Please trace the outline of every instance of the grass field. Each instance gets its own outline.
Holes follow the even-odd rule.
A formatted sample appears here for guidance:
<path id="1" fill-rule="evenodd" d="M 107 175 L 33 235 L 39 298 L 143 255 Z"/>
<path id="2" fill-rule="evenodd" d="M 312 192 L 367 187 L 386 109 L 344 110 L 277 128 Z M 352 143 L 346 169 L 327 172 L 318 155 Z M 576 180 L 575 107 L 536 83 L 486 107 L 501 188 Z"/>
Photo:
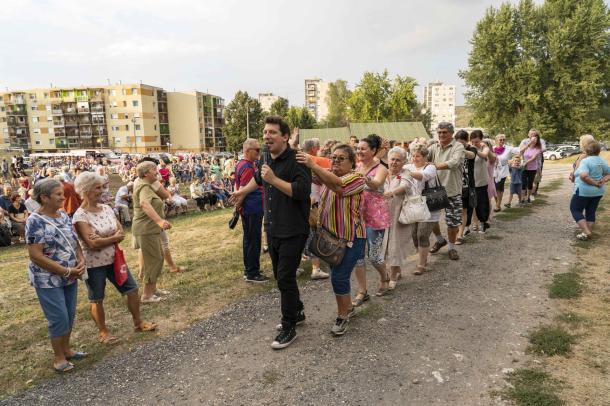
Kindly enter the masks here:
<path id="1" fill-rule="evenodd" d="M 170 231 L 170 242 L 176 263 L 188 267 L 188 272 L 177 274 L 164 273 L 159 286 L 172 292 L 167 300 L 158 304 L 142 306 L 143 318 L 159 323 L 158 333 L 133 333 L 131 318 L 122 299 L 111 285 L 107 286 L 105 300 L 107 323 L 112 333 L 121 338 L 120 344 L 112 347 L 105 346 L 97 342 L 97 331 L 88 312 L 88 303 L 85 285 L 79 282 L 79 294 L 77 318 L 72 336 L 75 348 L 91 353 L 91 358 L 79 363 L 78 368 L 82 368 L 107 356 L 128 350 L 142 341 L 172 334 L 228 305 L 245 297 L 269 290 L 275 283 L 269 283 L 264 286 L 247 284 L 242 280 L 241 229 L 239 225 L 235 230 L 229 230 L 227 224 L 231 214 L 230 209 L 208 213 L 193 212 L 187 215 L 169 219 L 174 226 Z M 52 354 L 47 335 L 47 327 L 34 290 L 28 283 L 26 267 L 28 262 L 26 249 L 23 244 L 0 250 L 0 259 L 3 282 L 0 286 L 0 340 L 3 346 L 3 361 L 0 365 L 0 398 L 17 392 L 38 381 L 52 376 L 51 363 Z M 129 232 L 122 246 L 133 274 L 137 275 L 136 251 L 130 248 L 131 237 Z M 263 269 L 271 269 L 267 256 L 261 256 Z"/>

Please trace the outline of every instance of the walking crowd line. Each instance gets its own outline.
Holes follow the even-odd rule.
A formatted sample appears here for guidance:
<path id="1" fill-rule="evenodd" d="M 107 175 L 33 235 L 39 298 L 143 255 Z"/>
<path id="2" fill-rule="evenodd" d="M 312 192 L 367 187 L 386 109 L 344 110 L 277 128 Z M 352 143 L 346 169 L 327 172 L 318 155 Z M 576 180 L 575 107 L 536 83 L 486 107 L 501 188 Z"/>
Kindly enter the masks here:
<path id="1" fill-rule="evenodd" d="M 186 270 L 173 263 L 167 232 L 173 226 L 166 218 L 171 207 L 179 214 L 186 210 L 188 199 L 180 194 L 180 184 L 189 183 L 190 197 L 201 211 L 235 205 L 234 221 L 241 218 L 243 233 L 243 276 L 247 283 L 267 283 L 270 279 L 261 272 L 260 253 L 268 253 L 281 298 L 281 322 L 271 348 L 282 350 L 297 339 L 296 327 L 307 320 L 297 281 L 302 259 L 312 261 L 312 279 L 330 279 L 337 306 L 337 315 L 329 330 L 336 336 L 344 335 L 357 308 L 372 299 L 366 277 L 367 261 L 380 277 L 374 296 L 390 295 L 405 271 L 419 276 L 428 271 L 430 254 L 437 255 L 446 246 L 449 259 L 459 261 L 458 246 L 467 242 L 473 232 L 485 233 L 492 225 L 493 214 L 502 210 L 505 185 L 509 181 L 509 195 L 504 207 L 510 209 L 515 195 L 520 206 L 534 201 L 541 177 L 545 144 L 535 129 L 516 147 L 507 146 L 505 134 L 498 134 L 493 142 L 477 130 L 455 132 L 452 123 L 442 122 L 437 127 L 438 139 L 415 139 L 406 149 L 372 134 L 361 140 L 351 137 L 348 143 L 333 141 L 321 145 L 317 139 L 307 139 L 301 145 L 281 116 L 266 117 L 261 146 L 258 140 L 250 138 L 243 143 L 243 159 L 222 162 L 191 158 L 158 163 L 150 157 L 126 162 L 116 169 L 98 162 L 82 168 L 63 165 L 60 172 L 52 166 L 34 172 L 25 192 L 12 195 L 12 185 L 5 185 L 0 203 L 3 224 L 6 216 L 27 244 L 29 257 L 28 274 L 46 318 L 54 355 L 53 367 L 58 373 L 74 370 L 74 362 L 89 355 L 72 349 L 69 341 L 75 319 L 78 278 L 86 283 L 92 318 L 98 329 L 100 343 L 111 345 L 119 341 L 107 328 L 103 303 L 107 281 L 124 297 L 136 332 L 154 331 L 158 325 L 141 317 L 140 304 L 159 303 L 169 292 L 156 287 L 166 261 L 172 273 Z M 588 135 L 581 137 L 582 154 L 574 164 L 570 178 L 575 184 L 570 209 L 582 232 L 576 238 L 591 239 L 596 210 L 610 176 L 610 166 L 599 156 L 600 144 Z M 126 268 L 120 244 L 125 237 L 124 224 L 131 227 L 133 246 L 138 252 L 140 285 Z M 113 198 L 109 190 L 108 172 L 119 172 L 124 182 Z M 356 293 L 352 298 L 351 273 L 355 273 Z M 417 253 L 415 267 L 407 258 Z M 322 262 L 328 263 L 328 272 L 321 269 Z M 441 214 L 446 230 L 441 232 Z"/>

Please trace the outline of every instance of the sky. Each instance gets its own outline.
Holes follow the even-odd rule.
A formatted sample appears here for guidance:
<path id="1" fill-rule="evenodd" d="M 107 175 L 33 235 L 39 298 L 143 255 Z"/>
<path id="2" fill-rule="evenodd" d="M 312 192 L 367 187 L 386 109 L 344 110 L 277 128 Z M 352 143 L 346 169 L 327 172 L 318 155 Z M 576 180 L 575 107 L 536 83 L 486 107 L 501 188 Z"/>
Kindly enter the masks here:
<path id="1" fill-rule="evenodd" d="M 312 0 L 299 2 L 274 0 L 171 0 L 108 0 L 100 1 L 66 0 L 20 0 L 3 3 L 0 15 L 0 36 L 4 39 L 0 54 L 0 89 L 12 90 L 54 86 L 102 85 L 108 83 L 143 83 L 178 91 L 198 90 L 221 96 L 228 102 L 238 90 L 246 90 L 252 97 L 263 91 L 289 98 L 291 105 L 304 105 L 304 79 L 318 77 L 328 81 L 344 78 L 352 88 L 366 71 L 382 71 L 387 68 L 390 75 L 413 76 L 419 84 L 417 95 L 422 98 L 423 84 L 437 80 L 458 86 L 458 105 L 463 103 L 463 84 L 457 73 L 467 66 L 469 42 L 477 22 L 489 6 L 499 6 L 501 0 L 430 0 L 426 1 L 354 0 Z"/>

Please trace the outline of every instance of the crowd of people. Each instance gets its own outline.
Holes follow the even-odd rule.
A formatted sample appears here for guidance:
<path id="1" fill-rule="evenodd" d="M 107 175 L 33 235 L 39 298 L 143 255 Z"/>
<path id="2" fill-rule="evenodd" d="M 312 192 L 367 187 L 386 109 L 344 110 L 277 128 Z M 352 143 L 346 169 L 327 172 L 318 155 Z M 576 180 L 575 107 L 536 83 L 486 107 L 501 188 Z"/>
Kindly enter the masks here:
<path id="1" fill-rule="evenodd" d="M 100 343 L 112 345 L 120 340 L 107 327 L 103 303 L 107 280 L 124 296 L 136 331 L 154 331 L 158 325 L 141 318 L 140 305 L 160 302 L 169 293 L 156 286 L 165 262 L 173 273 L 186 270 L 173 262 L 167 231 L 172 227 L 167 214 L 186 212 L 190 200 L 201 212 L 234 205 L 243 227 L 243 276 L 247 283 L 266 283 L 271 279 L 261 271 L 261 254 L 267 252 L 271 259 L 273 275 L 280 290 L 282 319 L 271 348 L 282 349 L 296 340 L 296 326 L 305 321 L 305 306 L 301 300 L 297 280 L 302 259 L 312 262 L 312 279 L 330 279 L 337 305 L 337 315 L 330 330 L 336 336 L 344 335 L 357 307 L 371 299 L 366 274 L 367 261 L 380 277 L 374 296 L 391 294 L 406 271 L 418 276 L 428 271 L 429 258 L 446 246 L 449 259 L 459 261 L 458 246 L 467 242 L 471 232 L 485 233 L 492 225 L 493 214 L 511 206 L 516 195 L 518 205 L 527 205 L 534 201 L 541 176 L 545 143 L 535 129 L 516 147 L 508 147 L 505 134 L 498 134 L 492 142 L 480 130 L 455 132 L 452 123 L 440 122 L 435 139 L 417 139 L 406 145 L 393 143 L 373 134 L 361 140 L 351 137 L 348 143 L 307 139 L 301 145 L 281 116 L 268 116 L 265 121 L 262 149 L 258 140 L 250 138 L 244 142 L 241 159 L 210 160 L 195 156 L 177 157 L 157 162 L 154 158 L 128 159 L 116 166 L 90 159 L 49 162 L 44 168 L 34 167 L 31 175 L 18 178 L 18 191 L 14 194 L 12 181 L 5 184 L 0 201 L 0 218 L 27 247 L 30 259 L 28 274 L 46 318 L 54 354 L 53 367 L 57 372 L 69 372 L 87 353 L 71 350 L 70 339 L 76 308 L 77 279 L 83 280 L 87 287 L 91 316 L 98 330 Z M 610 176 L 610 166 L 599 156 L 600 144 L 588 135 L 581 137 L 582 154 L 575 163 L 570 178 L 575 184 L 570 210 L 582 232 L 576 237 L 581 240 L 591 239 L 596 210 Z M 119 243 L 125 238 L 124 225 L 131 228 L 133 248 L 138 250 L 139 270 L 137 277 L 120 267 L 123 256 Z M 124 182 L 112 196 L 108 174 L 117 173 Z M 352 298 L 351 276 L 354 272 L 357 287 Z M 412 265 L 407 258 L 417 253 L 416 263 Z M 329 263 L 328 271 L 322 270 L 321 259 Z M 320 247 L 334 247 L 327 256 Z M 503 199 L 507 181 L 510 193 Z M 180 187 L 188 187 L 188 194 L 183 194 Z"/>

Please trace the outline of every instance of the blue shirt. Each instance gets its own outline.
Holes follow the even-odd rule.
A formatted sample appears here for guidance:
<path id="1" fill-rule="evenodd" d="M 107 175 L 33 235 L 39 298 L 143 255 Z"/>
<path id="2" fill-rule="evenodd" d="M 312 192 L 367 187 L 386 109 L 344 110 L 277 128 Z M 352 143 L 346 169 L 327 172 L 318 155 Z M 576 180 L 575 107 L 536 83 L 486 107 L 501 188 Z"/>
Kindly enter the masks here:
<path id="1" fill-rule="evenodd" d="M 76 266 L 77 260 L 76 256 L 77 238 L 73 228 L 71 220 L 65 212 L 60 211 L 60 218 L 54 218 L 42 215 L 36 213 L 29 216 L 26 222 L 25 232 L 26 242 L 29 244 L 43 244 L 43 254 L 50 259 L 67 268 Z M 75 280 L 69 280 L 59 275 L 47 271 L 30 261 L 28 268 L 28 274 L 31 285 L 37 288 L 54 288 L 63 287 L 76 282 Z"/>
<path id="2" fill-rule="evenodd" d="M 518 167 L 510 167 L 510 184 L 522 184 L 522 169 Z"/>
<path id="3" fill-rule="evenodd" d="M 595 180 L 599 180 L 604 176 L 610 173 L 610 167 L 604 159 L 598 156 L 591 156 L 582 160 L 579 166 L 574 173 L 575 180 L 574 189 L 574 193 L 578 190 L 579 196 L 586 197 L 592 197 L 603 196 L 605 192 L 605 186 L 599 187 L 588 184 L 580 178 L 580 173 L 588 173 L 589 177 Z"/>

